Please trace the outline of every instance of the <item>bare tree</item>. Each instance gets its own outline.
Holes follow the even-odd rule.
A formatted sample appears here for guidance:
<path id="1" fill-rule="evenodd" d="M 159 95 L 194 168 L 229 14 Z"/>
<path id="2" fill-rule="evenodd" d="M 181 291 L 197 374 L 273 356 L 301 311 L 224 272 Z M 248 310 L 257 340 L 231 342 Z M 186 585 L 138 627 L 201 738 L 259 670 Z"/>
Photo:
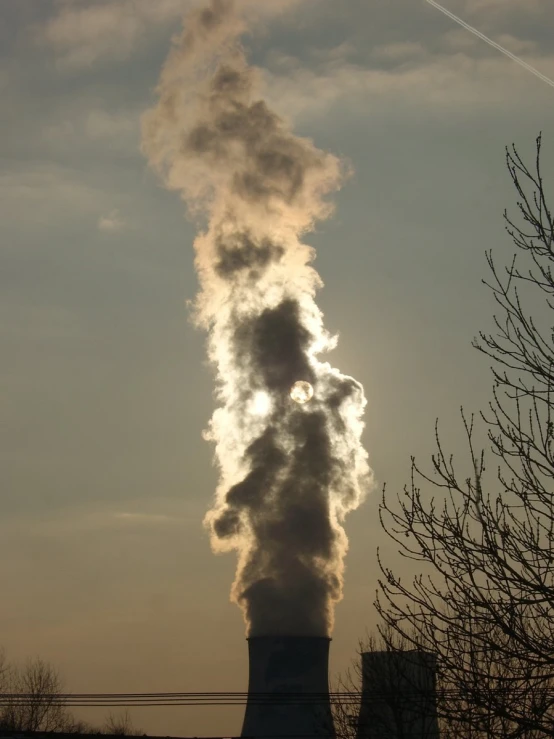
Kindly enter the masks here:
<path id="1" fill-rule="evenodd" d="M 6 691 L 6 687 L 9 669 L 8 666 L 6 654 L 4 648 L 0 648 L 0 695 Z"/>
<path id="2" fill-rule="evenodd" d="M 0 715 L 0 726 L 6 729 L 22 731 L 59 731 L 64 729 L 68 722 L 68 716 L 62 697 L 62 685 L 57 672 L 50 664 L 38 658 L 26 662 L 28 663 L 22 668 L 12 665 L 6 665 L 4 692 L 2 699 L 2 709 Z"/>
<path id="3" fill-rule="evenodd" d="M 444 447 L 436 427 L 436 450 L 429 473 L 422 471 L 413 458 L 411 482 L 393 502 L 384 488 L 380 514 L 384 529 L 397 543 L 403 556 L 421 563 L 420 573 L 407 583 L 379 557 L 382 576 L 376 606 L 387 628 L 412 643 L 423 643 L 438 656 L 439 680 L 450 700 L 442 703 L 445 720 L 481 735 L 511 737 L 554 736 L 554 395 L 554 330 L 551 318 L 554 307 L 554 220 L 549 210 L 541 168 L 541 136 L 537 137 L 535 169 L 527 168 L 514 146 L 506 149 L 506 164 L 519 198 L 517 205 L 522 222 L 518 226 L 504 213 L 507 228 L 517 252 L 504 268 L 498 268 L 490 251 L 486 254 L 491 276 L 487 282 L 498 308 L 492 333 L 481 332 L 473 345 L 492 361 L 493 388 L 491 406 L 480 416 L 488 435 L 488 451 L 477 449 L 474 419 L 461 412 L 467 441 L 467 473 L 462 473 Z M 494 474 L 486 474 L 489 461 Z"/>
<path id="4" fill-rule="evenodd" d="M 101 734 L 102 730 L 86 721 L 77 718 L 68 712 L 66 715 L 66 723 L 61 730 L 65 733 L 78 734 Z"/>
<path id="5" fill-rule="evenodd" d="M 119 736 L 139 736 L 144 734 L 143 730 L 135 727 L 127 710 L 120 714 L 110 714 L 101 729 L 77 718 L 68 710 L 66 697 L 60 677 L 54 667 L 40 658 L 29 660 L 23 667 L 8 662 L 5 651 L 0 648 L 0 732 L 60 732 L 78 734 L 107 734 Z"/>
<path id="6" fill-rule="evenodd" d="M 140 736 L 144 734 L 143 730 L 135 727 L 128 710 L 126 710 L 119 714 L 110 714 L 104 724 L 103 733 L 118 736 Z"/>
<path id="7" fill-rule="evenodd" d="M 142 729 L 135 728 L 128 711 L 118 714 L 110 714 L 101 729 L 73 716 L 67 707 L 67 701 L 60 678 L 57 672 L 50 664 L 39 658 L 30 660 L 22 667 L 8 662 L 5 651 L 0 648 L 0 732 L 26 731 L 37 732 L 60 732 L 78 734 L 108 734 L 120 736 L 137 736 L 145 734 Z"/>

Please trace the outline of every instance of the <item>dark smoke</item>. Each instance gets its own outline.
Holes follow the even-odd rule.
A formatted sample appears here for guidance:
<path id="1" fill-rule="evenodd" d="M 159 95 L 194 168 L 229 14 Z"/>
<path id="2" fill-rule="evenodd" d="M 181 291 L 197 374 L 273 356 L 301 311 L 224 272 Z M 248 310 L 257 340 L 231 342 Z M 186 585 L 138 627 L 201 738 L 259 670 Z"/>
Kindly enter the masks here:
<path id="1" fill-rule="evenodd" d="M 317 357 L 335 346 L 335 340 L 325 330 L 313 296 L 322 283 L 311 265 L 314 250 L 299 241 L 302 235 L 333 210 L 324 197 L 339 186 L 343 175 L 338 159 L 316 148 L 310 140 L 295 136 L 283 120 L 259 97 L 259 72 L 248 65 L 238 39 L 246 29 L 243 5 L 226 0 L 213 0 L 204 8 L 191 13 L 167 60 L 157 89 L 158 103 L 144 119 L 143 148 L 152 165 L 161 173 L 168 188 L 178 190 L 193 214 L 207 213 L 208 225 L 195 241 L 196 261 L 201 287 L 196 306 L 196 318 L 209 332 L 209 355 L 217 370 L 217 407 L 207 436 L 214 441 L 221 475 L 215 505 L 206 518 L 215 551 L 237 549 L 239 562 L 231 597 L 244 608 L 250 635 L 270 634 L 327 635 L 332 628 L 334 603 L 341 599 L 343 562 L 348 543 L 342 525 L 345 514 L 358 506 L 372 478 L 360 440 L 365 402 L 362 386 Z M 314 397 L 302 405 L 291 400 L 291 387 L 300 380 L 312 385 Z M 264 0 L 264 10 L 276 6 L 274 0 Z"/>

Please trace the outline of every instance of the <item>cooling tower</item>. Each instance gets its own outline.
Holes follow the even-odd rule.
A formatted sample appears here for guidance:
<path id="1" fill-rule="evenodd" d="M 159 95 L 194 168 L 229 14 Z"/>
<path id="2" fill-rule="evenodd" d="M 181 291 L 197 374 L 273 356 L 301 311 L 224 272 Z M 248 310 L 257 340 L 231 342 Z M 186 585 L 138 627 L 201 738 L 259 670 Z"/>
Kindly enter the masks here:
<path id="1" fill-rule="evenodd" d="M 241 737 L 263 738 L 335 737 L 328 690 L 328 659 L 330 639 L 322 637 L 260 636 L 248 638 L 249 654 L 249 674 L 248 697 Z"/>
<path id="2" fill-rule="evenodd" d="M 436 657 L 432 653 L 414 650 L 400 652 L 382 651 L 362 653 L 362 697 L 357 732 L 357 739 L 439 739 L 439 734 L 436 707 Z"/>

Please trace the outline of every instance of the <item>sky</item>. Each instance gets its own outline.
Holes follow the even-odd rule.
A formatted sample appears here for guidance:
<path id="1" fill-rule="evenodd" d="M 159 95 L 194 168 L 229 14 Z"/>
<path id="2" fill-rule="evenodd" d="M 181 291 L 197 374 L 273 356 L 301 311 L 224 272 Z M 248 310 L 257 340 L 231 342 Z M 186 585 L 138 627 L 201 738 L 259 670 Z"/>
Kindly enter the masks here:
<path id="1" fill-rule="evenodd" d="M 234 555 L 213 555 L 202 521 L 213 500 L 217 477 L 211 446 L 201 437 L 214 407 L 212 370 L 206 360 L 205 335 L 191 323 L 189 305 L 197 290 L 192 245 L 197 229 L 177 195 L 165 190 L 140 151 L 141 115 L 153 105 L 155 84 L 184 11 L 198 3 L 189 0 L 0 0 L 0 593 L 0 642 L 14 661 L 38 655 L 57 665 L 68 689 L 76 692 L 243 691 L 247 683 L 247 655 L 242 614 L 228 599 L 235 568 Z M 433 451 L 434 420 L 438 417 L 449 449 L 462 452 L 461 404 L 470 412 L 486 406 L 490 383 L 487 360 L 470 346 L 475 334 L 491 326 L 494 303 L 481 281 L 486 275 L 485 250 L 492 248 L 501 262 L 514 252 L 502 218 L 504 207 L 515 214 L 516 198 L 504 161 L 504 147 L 513 142 L 531 165 L 536 137 L 543 130 L 545 183 L 554 187 L 554 89 L 420 0 L 266 0 L 255 32 L 244 41 L 249 60 L 262 71 L 264 98 L 302 135 L 349 163 L 353 173 L 335 199 L 336 214 L 305 239 L 318 252 L 315 264 L 325 284 L 317 298 L 329 330 L 340 335 L 332 363 L 363 383 L 368 401 L 364 439 L 377 487 L 345 523 L 349 540 L 343 601 L 337 607 L 331 654 L 332 679 L 355 659 L 358 640 L 376 624 L 373 604 L 378 577 L 377 546 L 389 562 L 403 568 L 378 521 L 381 485 L 393 497 L 408 480 L 412 454 L 424 465 Z M 445 7 L 554 79 L 554 22 L 547 0 L 446 0 Z M 192 735 L 240 732 L 241 710 L 155 709 L 132 713 L 135 723 L 150 733 Z"/>

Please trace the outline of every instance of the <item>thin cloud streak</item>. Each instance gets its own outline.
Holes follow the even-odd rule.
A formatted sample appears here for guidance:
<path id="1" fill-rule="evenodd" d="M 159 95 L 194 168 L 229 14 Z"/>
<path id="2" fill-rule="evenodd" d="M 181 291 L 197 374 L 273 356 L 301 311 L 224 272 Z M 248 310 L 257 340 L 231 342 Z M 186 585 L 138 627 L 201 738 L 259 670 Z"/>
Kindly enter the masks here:
<path id="1" fill-rule="evenodd" d="M 110 233 L 114 233 L 120 231 L 125 228 L 126 224 L 125 220 L 121 216 L 117 209 L 113 209 L 107 216 L 101 216 L 98 222 L 98 229 L 103 232 Z"/>
<path id="2" fill-rule="evenodd" d="M 494 48 L 500 51 L 545 82 L 554 88 L 554 81 L 549 78 L 508 50 L 495 42 L 442 6 L 437 3 L 433 0 L 425 0 L 431 5 L 439 10 L 466 29 L 468 30 Z"/>
<path id="3" fill-rule="evenodd" d="M 186 504 L 177 504 L 171 500 L 157 500 L 155 509 L 150 509 L 143 499 L 138 501 L 128 501 L 128 505 L 124 508 L 82 506 L 75 509 L 70 507 L 60 511 L 38 517 L 16 514 L 5 517 L 0 523 L 0 537 L 4 542 L 7 537 L 12 535 L 17 538 L 29 536 L 51 536 L 60 537 L 81 535 L 88 532 L 93 533 L 100 531 L 130 531 L 136 528 L 149 528 L 168 527 L 188 525 L 197 526 L 199 512 Z"/>

